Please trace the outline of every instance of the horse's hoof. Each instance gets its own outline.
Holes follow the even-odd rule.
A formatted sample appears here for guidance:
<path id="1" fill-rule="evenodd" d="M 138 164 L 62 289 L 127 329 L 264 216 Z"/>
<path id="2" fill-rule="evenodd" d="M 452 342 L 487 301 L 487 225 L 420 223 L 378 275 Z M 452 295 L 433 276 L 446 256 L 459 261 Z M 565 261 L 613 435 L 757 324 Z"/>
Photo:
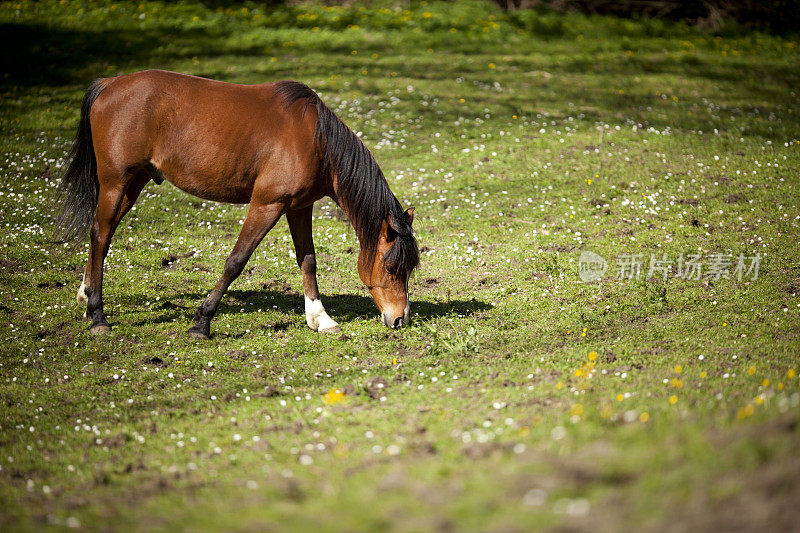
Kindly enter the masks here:
<path id="1" fill-rule="evenodd" d="M 208 340 L 209 336 L 203 332 L 198 330 L 193 329 L 195 328 L 190 328 L 188 331 L 188 336 L 193 339 L 204 340 Z"/>
<path id="2" fill-rule="evenodd" d="M 108 325 L 100 324 L 89 329 L 90 334 L 97 336 L 106 334 L 110 333 L 111 329 Z"/>
<path id="3" fill-rule="evenodd" d="M 318 331 L 319 333 L 328 334 L 341 333 L 341 328 L 337 325 L 335 326 L 323 329 L 319 329 Z"/>

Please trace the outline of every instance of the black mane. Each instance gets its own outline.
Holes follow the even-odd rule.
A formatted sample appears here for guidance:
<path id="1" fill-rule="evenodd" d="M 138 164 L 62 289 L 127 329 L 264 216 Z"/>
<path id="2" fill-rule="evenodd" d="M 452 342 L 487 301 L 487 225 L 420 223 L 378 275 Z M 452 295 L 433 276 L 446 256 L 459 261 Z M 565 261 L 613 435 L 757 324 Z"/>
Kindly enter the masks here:
<path id="1" fill-rule="evenodd" d="M 391 191 L 381 170 L 369 151 L 357 136 L 327 107 L 313 90 L 299 82 L 286 81 L 277 83 L 277 91 L 286 107 L 299 100 L 305 100 L 305 106 L 314 105 L 318 115 L 315 131 L 315 143 L 320 151 L 324 172 L 331 176 L 336 175 L 338 200 L 354 228 L 365 252 L 368 265 L 374 260 L 380 237 L 383 221 L 391 222 L 391 226 L 397 234 L 390 249 L 383 257 L 387 270 L 393 275 L 405 279 L 419 263 L 418 246 L 410 223 L 396 198 Z"/>

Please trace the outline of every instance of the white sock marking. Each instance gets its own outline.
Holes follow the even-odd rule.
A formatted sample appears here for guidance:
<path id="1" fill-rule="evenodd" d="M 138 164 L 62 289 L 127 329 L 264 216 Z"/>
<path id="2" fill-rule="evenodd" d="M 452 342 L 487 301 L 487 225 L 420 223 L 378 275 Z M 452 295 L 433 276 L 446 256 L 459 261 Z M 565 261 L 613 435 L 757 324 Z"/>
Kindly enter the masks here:
<path id="1" fill-rule="evenodd" d="M 78 304 L 84 304 L 88 303 L 88 297 L 85 290 L 86 289 L 85 280 L 85 274 L 76 296 L 76 300 Z"/>
<path id="2" fill-rule="evenodd" d="M 338 324 L 329 316 L 325 310 L 321 300 L 312 300 L 305 296 L 305 311 L 307 324 L 312 330 L 321 331 L 338 327 Z"/>

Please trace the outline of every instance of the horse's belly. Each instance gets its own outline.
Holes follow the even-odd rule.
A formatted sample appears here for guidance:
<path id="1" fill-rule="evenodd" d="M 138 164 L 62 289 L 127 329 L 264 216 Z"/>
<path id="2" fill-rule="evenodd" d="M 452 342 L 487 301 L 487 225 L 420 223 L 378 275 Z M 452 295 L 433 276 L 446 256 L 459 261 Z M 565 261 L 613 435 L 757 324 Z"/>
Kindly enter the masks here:
<path id="1" fill-rule="evenodd" d="M 246 177 L 233 177 L 222 175 L 214 176 L 199 174 L 187 174 L 180 172 L 172 172 L 168 169 L 156 167 L 159 175 L 183 191 L 194 196 L 207 200 L 232 203 L 249 203 L 252 195 L 253 180 Z"/>

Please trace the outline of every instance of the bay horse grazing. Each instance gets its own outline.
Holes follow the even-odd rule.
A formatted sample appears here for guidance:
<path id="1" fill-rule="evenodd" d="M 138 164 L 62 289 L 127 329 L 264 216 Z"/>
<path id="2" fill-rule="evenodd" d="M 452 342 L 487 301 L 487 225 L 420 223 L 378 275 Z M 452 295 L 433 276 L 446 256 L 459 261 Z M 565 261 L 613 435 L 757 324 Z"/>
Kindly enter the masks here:
<path id="1" fill-rule="evenodd" d="M 197 310 L 189 335 L 200 338 L 210 337 L 210 323 L 227 288 L 238 277 L 254 250 L 282 215 L 286 215 L 303 279 L 307 325 L 319 332 L 338 331 L 338 325 L 324 310 L 317 287 L 315 254 L 312 236 L 312 208 L 315 201 L 328 195 L 342 207 L 361 242 L 357 269 L 379 309 L 383 323 L 390 328 L 400 327 L 409 321 L 408 278 L 420 259 L 412 227 L 414 208 L 403 211 L 372 155 L 357 136 L 327 107 L 313 90 L 298 82 L 285 81 L 256 85 L 239 85 L 165 71 L 150 70 L 92 82 L 84 97 L 78 130 L 59 189 L 62 210 L 56 221 L 56 237 L 63 242 L 79 240 L 90 230 L 90 255 L 76 299 L 85 304 L 92 334 L 107 333 L 110 329 L 102 306 L 103 265 L 115 229 L 151 179 L 159 184 L 165 179 L 186 192 L 206 200 L 250 204 L 249 211 L 219 281 Z"/>

